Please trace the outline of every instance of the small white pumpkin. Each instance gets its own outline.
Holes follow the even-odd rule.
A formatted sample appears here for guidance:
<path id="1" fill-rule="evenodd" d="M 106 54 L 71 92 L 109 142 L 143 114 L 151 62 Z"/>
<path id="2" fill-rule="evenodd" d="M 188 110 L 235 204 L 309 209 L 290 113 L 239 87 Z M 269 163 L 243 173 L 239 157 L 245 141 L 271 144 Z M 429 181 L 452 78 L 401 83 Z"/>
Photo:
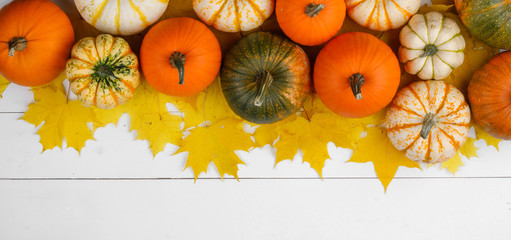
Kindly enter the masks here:
<path id="1" fill-rule="evenodd" d="M 349 15 L 354 21 L 363 26 L 373 30 L 382 31 L 399 28 L 405 24 L 411 16 L 417 12 L 421 4 L 421 0 L 346 0 L 346 7 Z"/>
<path id="2" fill-rule="evenodd" d="M 426 80 L 437 80 L 446 78 L 454 69 L 462 64 L 464 60 L 464 56 L 465 40 L 461 34 L 460 29 L 454 20 L 448 18 L 437 12 L 429 12 L 424 15 L 420 14 L 414 15 L 400 33 L 400 39 L 401 45 L 399 49 L 399 59 L 404 65 L 405 71 Z"/>
<path id="3" fill-rule="evenodd" d="M 386 121 L 387 134 L 391 142 L 398 150 L 403 151 L 408 158 L 420 163 L 438 163 L 448 160 L 454 156 L 459 148 L 463 145 L 468 135 L 471 115 L 469 107 L 462 93 L 452 85 L 442 81 L 430 81 L 417 81 L 399 91 L 387 110 Z"/>
<path id="4" fill-rule="evenodd" d="M 213 26 L 220 31 L 229 32 L 249 31 L 261 26 L 264 21 L 273 13 L 274 7 L 274 0 L 193 0 L 193 9 L 202 21 L 209 25 Z"/>
<path id="5" fill-rule="evenodd" d="M 158 20 L 166 10 L 169 0 L 74 0 L 76 6 L 81 16 L 90 24 L 100 31 L 116 35 L 132 35 L 140 32 Z"/>

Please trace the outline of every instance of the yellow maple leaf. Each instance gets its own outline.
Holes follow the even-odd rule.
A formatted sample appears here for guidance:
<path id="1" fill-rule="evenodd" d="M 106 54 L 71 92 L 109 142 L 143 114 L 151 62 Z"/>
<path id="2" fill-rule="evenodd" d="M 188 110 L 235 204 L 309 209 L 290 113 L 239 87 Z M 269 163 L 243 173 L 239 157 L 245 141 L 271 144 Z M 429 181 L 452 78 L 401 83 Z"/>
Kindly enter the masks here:
<path id="1" fill-rule="evenodd" d="M 178 144 L 182 137 L 182 132 L 180 126 L 182 118 L 178 116 L 170 114 L 166 108 L 166 103 L 175 100 L 171 97 L 160 93 L 150 86 L 144 79 L 136 90 L 133 98 L 125 104 L 120 105 L 113 109 L 105 110 L 94 107 L 94 112 L 101 123 L 100 127 L 109 123 L 113 123 L 117 122 L 120 116 L 125 113 L 128 113 L 130 117 L 130 130 L 137 130 L 137 139 L 148 140 L 151 151 L 155 155 L 163 150 L 167 143 Z"/>
<path id="2" fill-rule="evenodd" d="M 198 127 L 190 130 L 190 135 L 185 138 L 181 141 L 181 146 L 177 153 L 188 152 L 188 155 L 185 168 L 191 167 L 194 173 L 196 180 L 201 172 L 207 172 L 208 165 L 213 162 L 223 180 L 224 174 L 232 175 L 237 179 L 238 164 L 244 164 L 235 153 L 236 150 L 240 150 L 247 151 L 254 146 L 251 135 L 243 131 L 241 120 L 228 118 L 204 127 Z"/>
<path id="3" fill-rule="evenodd" d="M 2 98 L 2 94 L 6 88 L 7 88 L 10 83 L 8 80 L 6 80 L 0 73 L 0 99 Z"/>
<path id="4" fill-rule="evenodd" d="M 388 186 L 394 177 L 397 170 L 400 166 L 411 168 L 420 168 L 419 164 L 407 158 L 404 153 L 398 150 L 393 146 L 388 137 L 385 130 L 377 127 L 371 127 L 367 129 L 367 136 L 358 141 L 352 157 L 349 162 L 363 163 L 372 162 L 377 175 L 386 190 Z"/>
<path id="5" fill-rule="evenodd" d="M 43 146 L 43 150 L 51 149 L 55 147 L 61 147 L 65 137 L 68 147 L 72 147 L 79 152 L 87 140 L 93 139 L 92 131 L 87 127 L 87 122 L 98 123 L 91 108 L 85 107 L 78 101 L 68 101 L 64 88 L 62 84 L 65 75 L 63 74 L 48 85 L 32 88 L 35 102 L 30 104 L 22 119 L 36 126 L 40 125 L 44 120 L 44 123 L 37 133 L 40 137 L 40 142 Z"/>
<path id="6" fill-rule="evenodd" d="M 499 143 L 503 140 L 494 137 L 490 135 L 480 128 L 479 126 L 475 125 L 474 124 L 474 128 L 476 133 L 477 139 L 484 139 L 486 142 L 488 146 L 494 146 L 498 151 L 499 149 Z"/>
<path id="7" fill-rule="evenodd" d="M 473 144 L 478 140 L 475 138 L 468 137 L 465 142 L 463 146 L 459 149 L 455 156 L 447 161 L 442 163 L 441 166 L 442 169 L 446 169 L 450 172 L 454 174 L 459 170 L 459 167 L 463 166 L 463 162 L 461 160 L 461 155 L 464 155 L 468 159 L 472 157 L 477 157 L 477 152 L 478 148 Z"/>

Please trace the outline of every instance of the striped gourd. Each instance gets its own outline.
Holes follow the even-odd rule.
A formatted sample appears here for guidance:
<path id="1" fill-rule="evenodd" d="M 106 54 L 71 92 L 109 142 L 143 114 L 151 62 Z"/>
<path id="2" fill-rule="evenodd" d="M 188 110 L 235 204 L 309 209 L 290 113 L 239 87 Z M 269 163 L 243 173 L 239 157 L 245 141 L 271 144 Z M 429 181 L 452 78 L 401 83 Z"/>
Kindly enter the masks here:
<path id="1" fill-rule="evenodd" d="M 109 109 L 126 102 L 133 97 L 134 92 L 140 81 L 140 74 L 138 68 L 138 61 L 137 57 L 131 50 L 129 45 L 124 39 L 106 34 L 102 34 L 95 38 L 91 37 L 87 37 L 80 40 L 74 45 L 71 54 L 71 59 L 68 60 L 66 67 L 66 75 L 70 82 L 70 88 L 73 93 L 77 95 L 79 100 L 86 106 L 96 106 L 103 109 Z"/>
<path id="2" fill-rule="evenodd" d="M 346 6 L 349 15 L 354 21 L 363 26 L 375 30 L 382 31 L 399 28 L 405 24 L 411 16 L 417 12 L 421 4 L 421 0 L 346 0 Z"/>
<path id="3" fill-rule="evenodd" d="M 414 161 L 426 163 L 437 163 L 445 161 L 453 157 L 457 151 L 464 143 L 468 135 L 470 119 L 470 109 L 462 93 L 453 86 L 443 81 L 418 81 L 413 83 L 399 91 L 388 109 L 385 123 L 387 130 L 387 135 L 394 146 L 399 150 L 403 151 L 407 157 Z"/>
<path id="4" fill-rule="evenodd" d="M 226 32 L 230 32 L 249 31 L 261 26 L 264 21 L 273 13 L 274 5 L 274 0 L 193 0 L 193 8 L 196 13 L 206 24 L 214 26 L 218 30 Z"/>
<path id="5" fill-rule="evenodd" d="M 169 0 L 74 0 L 76 6 L 83 19 L 100 31 L 116 35 L 131 35 L 140 32 L 158 20 L 166 10 Z"/>

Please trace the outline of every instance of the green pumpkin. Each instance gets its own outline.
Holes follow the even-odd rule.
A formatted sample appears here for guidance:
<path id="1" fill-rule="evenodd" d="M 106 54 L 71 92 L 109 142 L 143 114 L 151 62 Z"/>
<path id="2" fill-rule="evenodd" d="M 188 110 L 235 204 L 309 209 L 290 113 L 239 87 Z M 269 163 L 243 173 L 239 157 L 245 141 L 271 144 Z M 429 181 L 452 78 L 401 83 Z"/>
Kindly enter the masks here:
<path id="1" fill-rule="evenodd" d="M 455 0 L 455 4 L 460 18 L 471 34 L 476 38 L 495 48 L 511 49 L 511 1 L 507 0 Z"/>
<path id="2" fill-rule="evenodd" d="M 276 122 L 285 118 L 294 113 L 301 108 L 303 102 L 310 92 L 310 66 L 308 58 L 304 51 L 296 44 L 280 36 L 265 32 L 256 32 L 246 36 L 233 45 L 224 58 L 221 74 L 221 84 L 225 98 L 232 110 L 239 116 L 248 121 L 259 124 Z"/>

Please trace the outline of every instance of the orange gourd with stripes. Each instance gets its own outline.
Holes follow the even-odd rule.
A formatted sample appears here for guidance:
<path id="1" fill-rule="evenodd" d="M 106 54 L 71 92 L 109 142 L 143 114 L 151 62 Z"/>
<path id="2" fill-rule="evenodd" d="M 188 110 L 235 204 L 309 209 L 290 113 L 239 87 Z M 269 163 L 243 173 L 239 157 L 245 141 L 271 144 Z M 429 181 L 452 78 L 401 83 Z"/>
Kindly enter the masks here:
<path id="1" fill-rule="evenodd" d="M 65 13 L 54 3 L 48 0 L 16 0 L 0 9 L 0 74 L 10 81 L 17 84 L 25 86 L 38 86 L 46 84 L 59 76 L 65 68 L 66 62 L 69 57 L 69 53 L 74 41 L 74 32 L 70 21 Z"/>
<path id="2" fill-rule="evenodd" d="M 374 30 L 383 31 L 392 29 L 396 29 L 402 26 L 407 22 L 409 18 L 417 12 L 421 4 L 421 0 L 346 0 L 346 5 L 349 15 L 354 21 L 363 26 Z"/>
<path id="3" fill-rule="evenodd" d="M 76 6 L 81 16 L 90 24 L 100 31 L 116 35 L 131 35 L 140 32 L 158 20 L 166 10 L 169 0 L 74 0 Z"/>
<path id="4" fill-rule="evenodd" d="M 140 81 L 140 74 L 138 68 L 138 61 L 137 57 L 131 50 L 129 45 L 124 39 L 106 34 L 102 34 L 95 38 L 91 37 L 87 37 L 80 40 L 74 45 L 71 54 L 72 58 L 68 60 L 66 67 L 66 73 L 67 77 L 70 82 L 70 88 L 73 93 L 77 95 L 79 100 L 86 106 L 96 106 L 103 109 L 109 109 L 126 102 L 133 97 L 134 92 Z"/>
<path id="5" fill-rule="evenodd" d="M 259 27 L 273 13 L 275 0 L 193 0 L 193 9 L 202 21 L 209 25 L 213 26 L 220 31 L 229 32 L 249 31 Z"/>
<path id="6" fill-rule="evenodd" d="M 343 25 L 346 9 L 344 0 L 279 0 L 276 4 L 276 15 L 279 25 L 286 35 L 295 42 L 303 45 L 312 46 L 321 44 L 326 42 L 336 35 Z"/>
<path id="7" fill-rule="evenodd" d="M 468 135 L 470 119 L 470 109 L 462 93 L 452 85 L 442 81 L 428 80 L 430 81 L 417 81 L 404 88 L 399 91 L 387 110 L 386 122 L 387 134 L 393 145 L 399 150 L 403 151 L 408 158 L 420 163 L 439 163 L 448 160 L 454 156 L 459 148 L 463 145 Z"/>

